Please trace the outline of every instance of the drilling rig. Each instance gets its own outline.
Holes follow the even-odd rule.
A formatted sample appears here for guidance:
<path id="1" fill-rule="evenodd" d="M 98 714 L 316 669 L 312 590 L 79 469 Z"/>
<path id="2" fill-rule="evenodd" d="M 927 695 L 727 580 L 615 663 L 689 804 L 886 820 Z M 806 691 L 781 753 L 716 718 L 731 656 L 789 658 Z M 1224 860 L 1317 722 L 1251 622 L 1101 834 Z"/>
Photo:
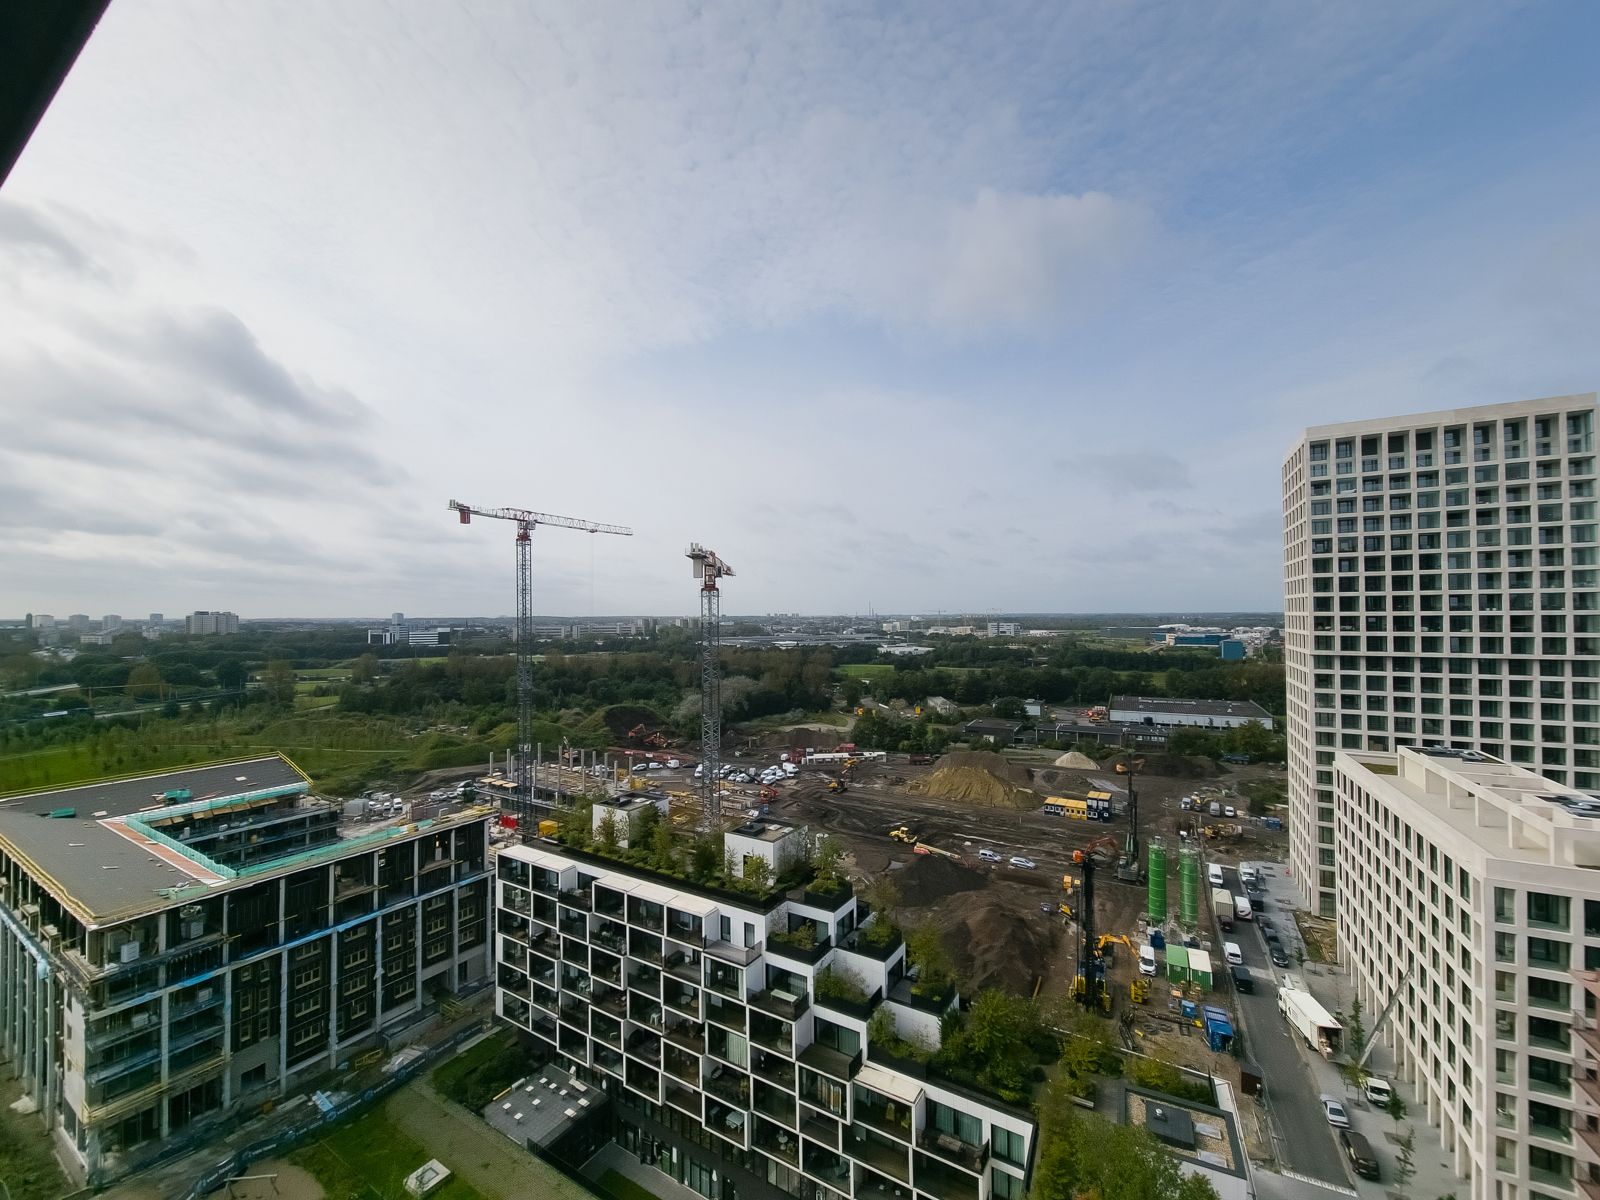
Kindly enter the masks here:
<path id="1" fill-rule="evenodd" d="M 702 650 L 701 687 L 702 818 L 707 831 L 720 829 L 721 771 L 720 648 L 720 578 L 735 575 L 733 568 L 708 549 L 695 542 L 686 553 L 693 565 L 693 577 L 700 581 Z"/>
<path id="2" fill-rule="evenodd" d="M 534 527 L 541 525 L 575 529 L 593 534 L 633 536 L 630 528 L 522 509 L 473 507 L 450 499 L 448 509 L 458 513 L 461 525 L 469 524 L 473 516 L 513 521 L 516 525 L 516 600 L 515 650 L 517 685 L 517 749 L 512 770 L 513 788 L 512 801 L 525 832 L 533 816 L 532 675 L 533 668 L 532 575 L 531 538 Z"/>

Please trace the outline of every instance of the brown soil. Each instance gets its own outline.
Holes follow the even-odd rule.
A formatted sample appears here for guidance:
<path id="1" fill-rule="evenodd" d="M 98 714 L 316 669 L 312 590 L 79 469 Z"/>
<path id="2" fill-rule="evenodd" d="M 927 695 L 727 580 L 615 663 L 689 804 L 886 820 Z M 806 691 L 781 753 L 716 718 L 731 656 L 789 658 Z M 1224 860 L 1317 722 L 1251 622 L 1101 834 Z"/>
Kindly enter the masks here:
<path id="1" fill-rule="evenodd" d="M 908 867 L 895 873 L 895 881 L 904 905 L 915 908 L 936 904 L 941 898 L 983 888 L 987 885 L 988 879 L 983 871 L 964 866 L 949 859 L 935 856 L 917 856 Z"/>
<path id="2" fill-rule="evenodd" d="M 246 1169 L 249 1176 L 258 1177 L 231 1183 L 211 1195 L 219 1200 L 321 1200 L 327 1194 L 316 1178 L 304 1169 L 281 1160 L 263 1160 Z"/>
<path id="3" fill-rule="evenodd" d="M 1086 755 L 1075 750 L 1061 755 L 1055 760 L 1055 766 L 1083 770 L 1098 770 L 1098 764 Z"/>
<path id="4" fill-rule="evenodd" d="M 943 755 L 928 776 L 909 782 L 906 791 L 912 795 L 925 795 L 955 802 L 970 807 L 1034 808 L 1040 800 L 1032 789 L 1027 769 L 1012 764 L 996 752 L 962 751 Z"/>

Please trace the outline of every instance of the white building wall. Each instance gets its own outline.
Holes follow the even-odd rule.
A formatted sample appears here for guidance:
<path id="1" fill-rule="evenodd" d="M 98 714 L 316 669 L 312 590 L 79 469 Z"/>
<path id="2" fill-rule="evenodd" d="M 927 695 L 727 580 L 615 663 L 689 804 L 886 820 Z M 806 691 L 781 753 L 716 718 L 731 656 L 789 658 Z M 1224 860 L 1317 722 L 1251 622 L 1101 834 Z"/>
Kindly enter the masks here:
<path id="1" fill-rule="evenodd" d="M 1595 394 L 1588 394 L 1311 428 L 1287 456 L 1282 471 L 1285 541 L 1285 644 L 1288 685 L 1291 866 L 1313 911 L 1333 916 L 1335 876 L 1333 757 L 1338 750 L 1387 751 L 1402 745 L 1441 744 L 1487 751 L 1579 787 L 1600 788 L 1600 545 L 1594 448 Z"/>

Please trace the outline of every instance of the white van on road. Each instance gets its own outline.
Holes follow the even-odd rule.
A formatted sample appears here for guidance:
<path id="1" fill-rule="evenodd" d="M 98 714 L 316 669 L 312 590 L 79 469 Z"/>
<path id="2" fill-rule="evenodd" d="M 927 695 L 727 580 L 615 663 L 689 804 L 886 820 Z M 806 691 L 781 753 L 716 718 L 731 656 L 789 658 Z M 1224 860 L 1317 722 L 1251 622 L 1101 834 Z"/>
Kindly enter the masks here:
<path id="1" fill-rule="evenodd" d="M 1219 864 L 1213 863 L 1208 866 L 1208 880 L 1211 887 L 1218 888 L 1225 886 L 1222 867 Z"/>
<path id="2" fill-rule="evenodd" d="M 1242 965 L 1242 951 L 1238 944 L 1230 941 L 1224 943 L 1224 953 L 1226 963 L 1231 966 Z"/>

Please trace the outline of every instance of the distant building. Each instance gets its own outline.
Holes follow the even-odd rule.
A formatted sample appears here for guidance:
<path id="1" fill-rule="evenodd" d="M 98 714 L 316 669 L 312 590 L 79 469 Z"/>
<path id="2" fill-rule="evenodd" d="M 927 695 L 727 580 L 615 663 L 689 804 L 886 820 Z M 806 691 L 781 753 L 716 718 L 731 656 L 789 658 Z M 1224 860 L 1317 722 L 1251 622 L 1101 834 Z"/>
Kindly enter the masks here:
<path id="1" fill-rule="evenodd" d="M 36 631 L 56 628 L 56 620 L 53 615 L 47 614 L 33 614 L 32 627 Z"/>
<path id="2" fill-rule="evenodd" d="M 1256 721 L 1269 730 L 1273 728 L 1272 716 L 1259 705 L 1249 702 L 1121 696 L 1115 696 L 1109 707 L 1109 718 L 1112 723 L 1194 726 L 1209 728 L 1234 728 Z"/>
<path id="3" fill-rule="evenodd" d="M 101 632 L 114 632 L 121 629 L 123 625 L 123 618 L 118 614 L 106 614 L 101 618 L 100 628 Z"/>
<path id="4" fill-rule="evenodd" d="M 1021 632 L 1021 625 L 1016 622 L 992 621 L 987 623 L 985 637 L 1010 637 L 1019 636 Z"/>
<path id="5" fill-rule="evenodd" d="M 979 718 L 968 722 L 962 726 L 962 735 L 970 740 L 976 738 L 986 740 L 1002 747 L 1011 745 L 1021 727 L 1018 722 L 989 718 Z"/>
<path id="6" fill-rule="evenodd" d="M 1245 642 L 1236 638 L 1227 638 L 1218 643 L 1218 648 L 1221 661 L 1243 661 L 1247 656 L 1247 648 Z"/>
<path id="7" fill-rule="evenodd" d="M 72 631 L 78 633 L 89 632 L 92 622 L 88 614 L 78 613 L 70 615 L 67 620 L 68 628 Z"/>
<path id="8" fill-rule="evenodd" d="M 887 645 L 880 647 L 881 651 L 886 654 L 903 657 L 910 656 L 917 656 L 933 652 L 933 647 L 929 646 L 904 644 L 905 645 Z"/>
<path id="9" fill-rule="evenodd" d="M 160 626 L 164 624 L 164 615 L 159 612 L 152 612 L 148 615 L 146 624 L 149 626 Z"/>
<path id="10" fill-rule="evenodd" d="M 81 645 L 88 646 L 110 646 L 119 635 L 119 631 L 113 630 L 111 631 L 95 631 L 82 634 L 79 639 Z"/>
<path id="11" fill-rule="evenodd" d="M 185 632 L 192 636 L 204 636 L 236 634 L 239 630 L 239 619 L 237 614 L 230 612 L 197 610 L 185 618 Z"/>
<path id="12" fill-rule="evenodd" d="M 958 707 L 953 701 L 941 696 L 928 696 L 924 703 L 924 707 L 941 716 L 953 716 L 959 711 Z"/>

